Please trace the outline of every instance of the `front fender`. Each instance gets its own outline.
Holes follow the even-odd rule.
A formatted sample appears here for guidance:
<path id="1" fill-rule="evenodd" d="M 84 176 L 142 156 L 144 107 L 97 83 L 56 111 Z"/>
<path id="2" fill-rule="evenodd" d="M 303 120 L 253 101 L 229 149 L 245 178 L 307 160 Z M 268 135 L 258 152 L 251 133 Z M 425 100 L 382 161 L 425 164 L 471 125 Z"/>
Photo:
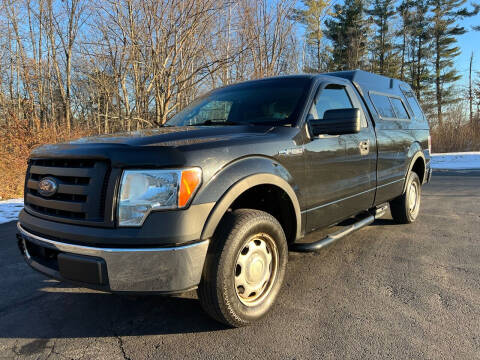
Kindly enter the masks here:
<path id="1" fill-rule="evenodd" d="M 295 184 L 291 175 L 281 164 L 271 158 L 255 156 L 237 160 L 225 167 L 216 174 L 211 179 L 196 196 L 194 203 L 200 203 L 217 202 L 210 213 L 203 229 L 201 239 L 208 239 L 212 237 L 220 221 L 225 213 L 232 204 L 242 193 L 251 188 L 258 185 L 270 184 L 281 188 L 289 197 L 295 211 L 296 221 L 296 239 L 300 238 L 302 226 L 300 207 L 298 199 L 298 188 Z"/>

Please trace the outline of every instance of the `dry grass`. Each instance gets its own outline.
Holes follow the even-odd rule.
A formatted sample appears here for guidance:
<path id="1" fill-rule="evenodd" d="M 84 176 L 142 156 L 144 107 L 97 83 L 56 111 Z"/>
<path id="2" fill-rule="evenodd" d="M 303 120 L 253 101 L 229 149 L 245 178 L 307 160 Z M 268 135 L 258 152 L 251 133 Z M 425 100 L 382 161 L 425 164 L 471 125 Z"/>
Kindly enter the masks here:
<path id="1" fill-rule="evenodd" d="M 65 129 L 52 127 L 33 132 L 26 121 L 18 121 L 13 125 L 7 126 L 0 126 L 0 190 L 0 199 L 18 198 L 23 196 L 23 189 L 28 156 L 33 148 L 40 145 L 50 143 L 56 143 L 85 136 L 90 135 L 88 131 L 77 129 L 70 134 L 65 131 Z"/>
<path id="2" fill-rule="evenodd" d="M 480 125 L 462 124 L 449 122 L 438 126 L 432 127 L 431 131 L 432 143 L 432 151 L 435 153 L 451 152 L 470 151 L 480 151 Z M 475 124 L 479 124 L 478 120 Z"/>

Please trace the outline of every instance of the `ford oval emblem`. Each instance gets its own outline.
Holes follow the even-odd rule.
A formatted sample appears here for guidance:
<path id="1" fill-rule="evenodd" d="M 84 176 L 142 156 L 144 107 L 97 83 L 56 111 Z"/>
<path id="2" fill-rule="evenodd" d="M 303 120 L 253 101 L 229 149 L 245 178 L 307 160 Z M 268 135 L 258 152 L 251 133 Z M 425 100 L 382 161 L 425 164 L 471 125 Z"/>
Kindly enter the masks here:
<path id="1" fill-rule="evenodd" d="M 46 178 L 42 178 L 38 184 L 38 190 L 39 194 L 45 197 L 49 197 L 54 195 L 57 191 L 58 187 L 57 180 L 51 177 L 44 177 Z"/>

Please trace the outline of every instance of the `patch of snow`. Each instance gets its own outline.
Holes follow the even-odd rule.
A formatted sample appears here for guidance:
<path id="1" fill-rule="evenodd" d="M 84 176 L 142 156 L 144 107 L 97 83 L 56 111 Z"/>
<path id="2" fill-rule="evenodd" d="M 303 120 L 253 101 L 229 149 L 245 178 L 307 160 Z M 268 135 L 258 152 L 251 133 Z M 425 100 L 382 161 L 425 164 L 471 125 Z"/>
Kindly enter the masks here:
<path id="1" fill-rule="evenodd" d="M 0 201 L 0 224 L 9 222 L 17 220 L 19 212 L 21 211 L 24 205 L 23 203 L 23 199 L 9 199 L 11 200 Z"/>
<path id="2" fill-rule="evenodd" d="M 459 152 L 455 153 L 445 153 L 431 154 L 431 168 L 438 170 L 467 170 L 480 169 L 480 152 Z"/>

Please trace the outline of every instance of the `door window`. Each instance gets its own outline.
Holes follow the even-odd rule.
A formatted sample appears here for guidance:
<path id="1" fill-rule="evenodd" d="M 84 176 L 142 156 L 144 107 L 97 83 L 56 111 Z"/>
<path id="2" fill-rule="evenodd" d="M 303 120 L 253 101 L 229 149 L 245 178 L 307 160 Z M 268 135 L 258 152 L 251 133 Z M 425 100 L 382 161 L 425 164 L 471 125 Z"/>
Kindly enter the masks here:
<path id="1" fill-rule="evenodd" d="M 311 108 L 310 113 L 314 120 L 319 120 L 323 119 L 325 111 L 338 109 L 353 108 L 352 103 L 344 86 L 332 84 L 330 84 L 323 89 L 320 94 L 315 101 Z"/>

